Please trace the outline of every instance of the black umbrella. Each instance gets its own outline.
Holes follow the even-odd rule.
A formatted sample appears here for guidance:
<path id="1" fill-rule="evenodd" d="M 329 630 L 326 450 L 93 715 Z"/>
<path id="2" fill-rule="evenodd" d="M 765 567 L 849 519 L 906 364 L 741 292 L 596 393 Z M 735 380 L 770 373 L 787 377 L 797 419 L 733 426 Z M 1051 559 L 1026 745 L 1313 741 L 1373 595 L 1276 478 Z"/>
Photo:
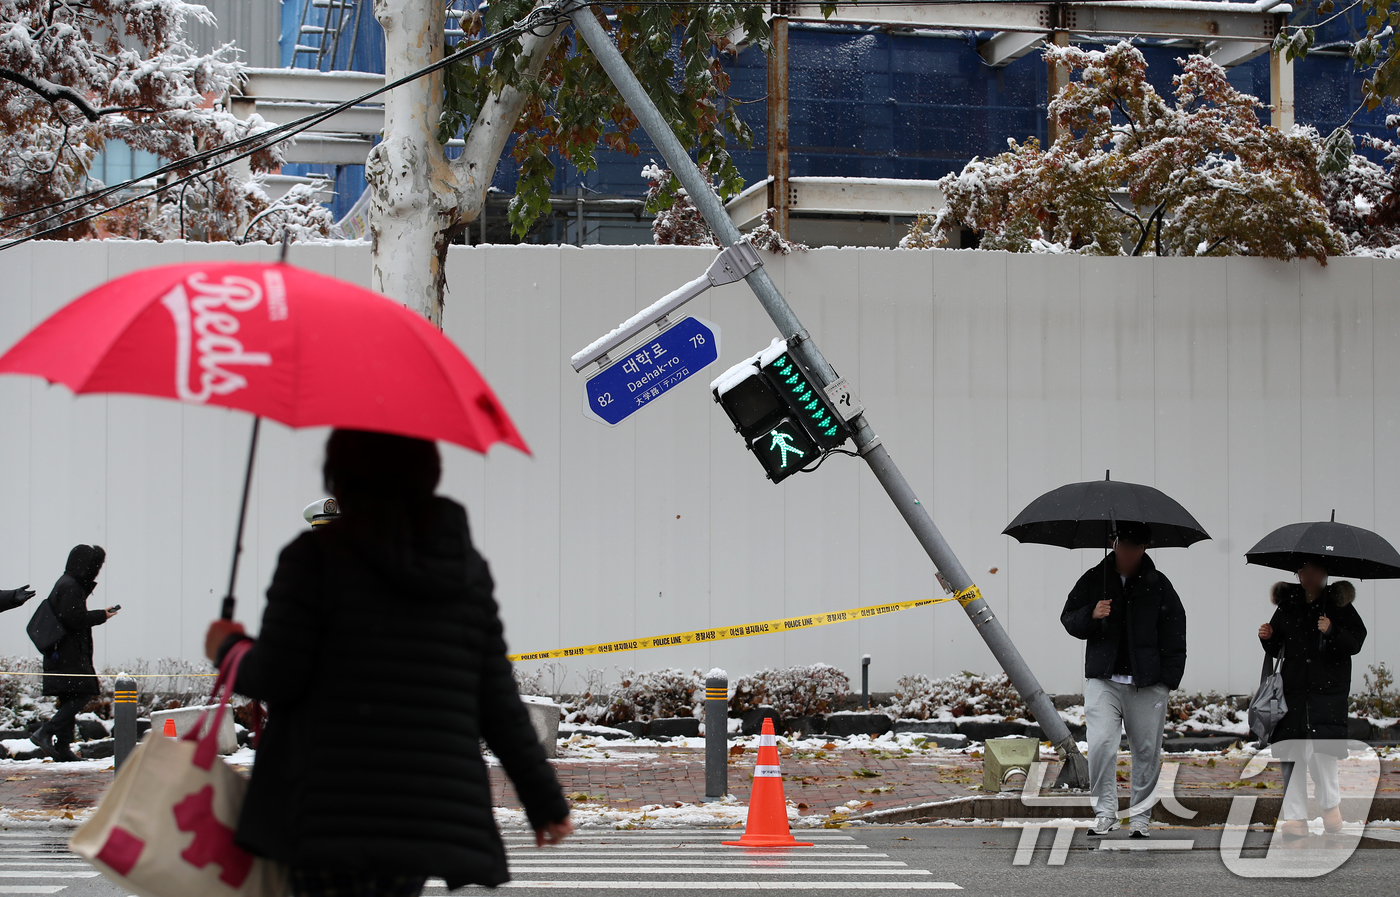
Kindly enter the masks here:
<path id="1" fill-rule="evenodd" d="M 1306 562 L 1315 562 L 1324 567 L 1330 575 L 1363 579 L 1381 579 L 1400 578 L 1400 553 L 1384 538 L 1369 530 L 1336 522 L 1334 510 L 1330 521 L 1306 522 L 1287 525 L 1270 533 L 1245 554 L 1248 563 L 1295 572 Z"/>
<path id="2" fill-rule="evenodd" d="M 1068 548 L 1106 548 L 1120 523 L 1141 523 L 1151 527 L 1151 547 L 1183 547 L 1210 538 L 1197 521 L 1178 502 L 1153 487 L 1111 480 L 1106 470 L 1106 479 L 1066 485 L 1046 493 L 1029 504 L 1003 532 L 1021 542 L 1048 544 Z"/>

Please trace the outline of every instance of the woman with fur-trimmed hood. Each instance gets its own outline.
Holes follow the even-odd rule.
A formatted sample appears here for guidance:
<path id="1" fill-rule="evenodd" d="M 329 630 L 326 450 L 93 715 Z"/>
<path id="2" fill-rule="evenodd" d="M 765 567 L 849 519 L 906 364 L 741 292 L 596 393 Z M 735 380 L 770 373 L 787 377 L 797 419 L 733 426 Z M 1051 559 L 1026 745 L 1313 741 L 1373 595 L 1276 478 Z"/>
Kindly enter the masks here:
<path id="1" fill-rule="evenodd" d="M 1261 626 L 1258 633 L 1264 649 L 1272 658 L 1283 652 L 1282 675 L 1287 712 L 1271 735 L 1270 742 L 1328 740 L 1336 743 L 1310 746 L 1295 760 L 1306 763 L 1312 775 L 1328 832 L 1341 831 L 1340 796 L 1337 789 L 1336 759 L 1345 756 L 1352 657 L 1360 651 L 1368 632 L 1353 604 L 1356 588 L 1345 580 L 1328 585 L 1325 567 L 1309 562 L 1298 569 L 1298 583 L 1279 582 L 1272 587 L 1271 598 L 1276 609 L 1270 622 Z M 1285 836 L 1306 836 L 1306 789 L 1302 789 L 1302 806 L 1293 806 L 1286 792 L 1283 829 Z M 1284 762 L 1285 790 L 1294 763 Z"/>

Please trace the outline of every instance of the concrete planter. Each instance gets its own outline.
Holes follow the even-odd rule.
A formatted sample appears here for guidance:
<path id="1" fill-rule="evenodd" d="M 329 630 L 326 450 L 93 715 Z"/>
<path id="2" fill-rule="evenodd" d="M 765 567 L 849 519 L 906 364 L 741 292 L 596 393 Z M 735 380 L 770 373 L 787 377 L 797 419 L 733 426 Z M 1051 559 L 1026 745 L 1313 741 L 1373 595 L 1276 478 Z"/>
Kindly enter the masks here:
<path id="1" fill-rule="evenodd" d="M 548 758 L 555 758 L 557 754 L 558 733 L 561 714 L 561 707 L 547 698 L 532 696 L 521 696 L 529 713 L 531 722 Z"/>
<path id="2" fill-rule="evenodd" d="M 700 719 L 692 717 L 681 717 L 677 718 L 664 718 L 652 719 L 647 725 L 647 735 L 652 738 L 673 737 L 685 737 L 690 738 L 699 737 Z"/>
<path id="3" fill-rule="evenodd" d="M 825 730 L 827 735 L 837 737 L 856 735 L 880 735 L 890 731 L 892 727 L 892 720 L 884 713 L 855 713 L 839 712 L 826 716 Z"/>

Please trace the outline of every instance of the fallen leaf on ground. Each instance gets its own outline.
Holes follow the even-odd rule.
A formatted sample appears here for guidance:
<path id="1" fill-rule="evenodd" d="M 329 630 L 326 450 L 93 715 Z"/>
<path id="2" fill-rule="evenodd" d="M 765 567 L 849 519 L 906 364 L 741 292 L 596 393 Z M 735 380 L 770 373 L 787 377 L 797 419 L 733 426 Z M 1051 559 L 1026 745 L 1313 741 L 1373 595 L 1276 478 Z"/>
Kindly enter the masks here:
<path id="1" fill-rule="evenodd" d="M 745 747 L 739 743 L 729 749 L 729 755 L 742 755 L 745 751 Z"/>
<path id="2" fill-rule="evenodd" d="M 858 769 L 854 770 L 853 775 L 864 778 L 870 778 L 879 777 L 883 774 L 863 767 Z"/>
<path id="3" fill-rule="evenodd" d="M 880 786 L 869 789 L 858 789 L 860 793 L 876 794 L 890 792 L 894 790 L 894 786 Z"/>

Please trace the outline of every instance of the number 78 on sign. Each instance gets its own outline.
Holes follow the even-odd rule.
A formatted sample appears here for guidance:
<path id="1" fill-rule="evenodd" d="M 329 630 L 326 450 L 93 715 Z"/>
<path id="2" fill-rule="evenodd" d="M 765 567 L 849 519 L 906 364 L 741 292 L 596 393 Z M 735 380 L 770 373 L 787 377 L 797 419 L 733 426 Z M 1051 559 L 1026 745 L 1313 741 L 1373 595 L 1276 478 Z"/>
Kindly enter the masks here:
<path id="1" fill-rule="evenodd" d="M 719 328 L 710 322 L 688 316 L 632 348 L 606 367 L 591 376 L 585 383 L 584 411 L 586 415 L 611 426 L 615 426 L 717 360 L 719 355 Z"/>

